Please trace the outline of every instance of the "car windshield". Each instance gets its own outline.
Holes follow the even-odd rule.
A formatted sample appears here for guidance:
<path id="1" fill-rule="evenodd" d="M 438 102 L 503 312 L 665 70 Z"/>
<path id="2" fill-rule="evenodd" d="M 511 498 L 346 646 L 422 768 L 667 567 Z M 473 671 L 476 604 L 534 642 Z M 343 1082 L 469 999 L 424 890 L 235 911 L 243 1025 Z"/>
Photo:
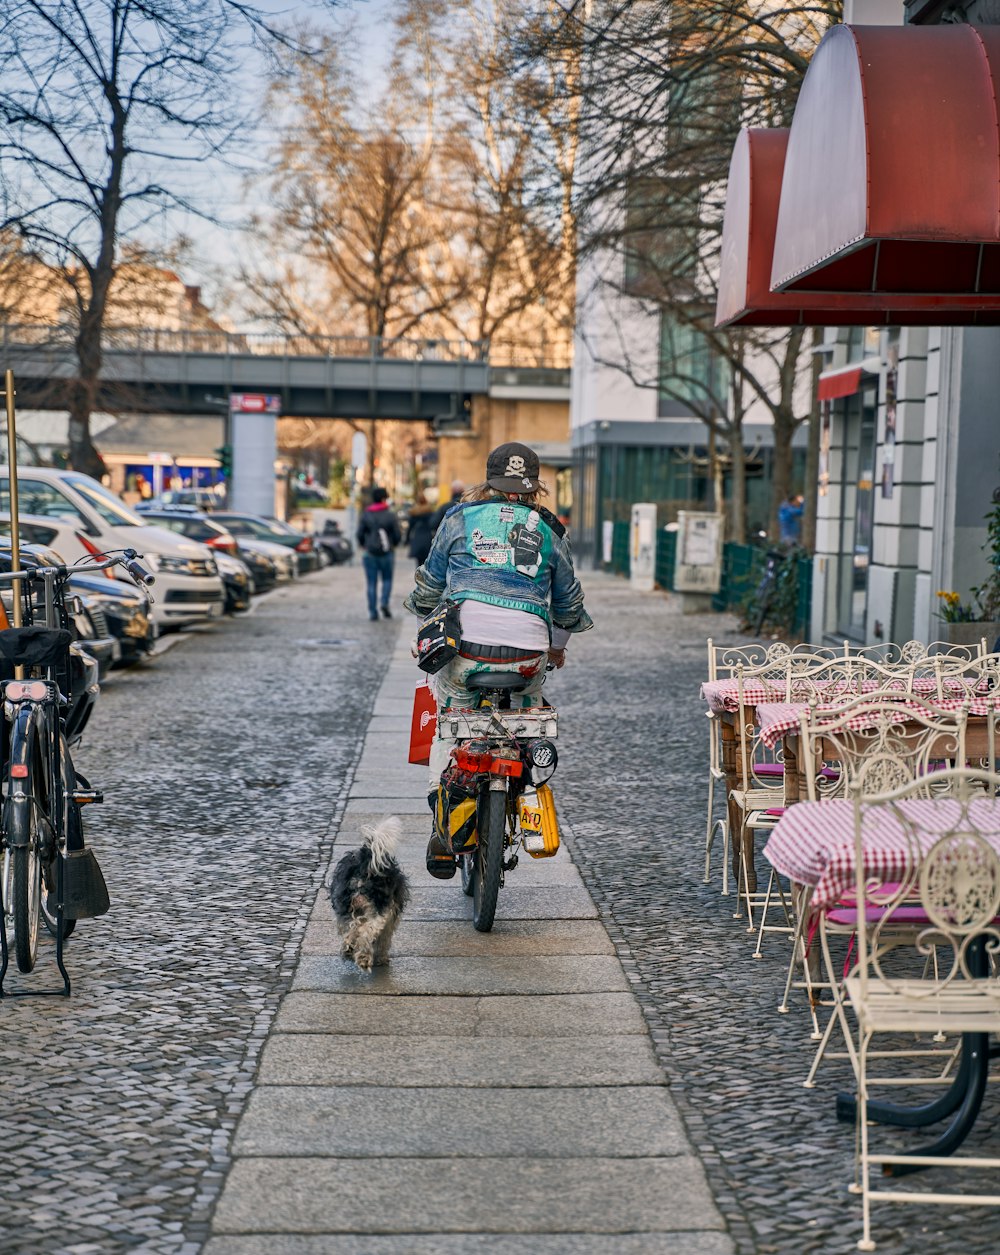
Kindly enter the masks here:
<path id="1" fill-rule="evenodd" d="M 105 522 L 113 526 L 146 526 L 147 522 L 129 509 L 117 496 L 97 482 L 85 476 L 67 475 L 65 481 L 86 499 L 100 515 Z"/>

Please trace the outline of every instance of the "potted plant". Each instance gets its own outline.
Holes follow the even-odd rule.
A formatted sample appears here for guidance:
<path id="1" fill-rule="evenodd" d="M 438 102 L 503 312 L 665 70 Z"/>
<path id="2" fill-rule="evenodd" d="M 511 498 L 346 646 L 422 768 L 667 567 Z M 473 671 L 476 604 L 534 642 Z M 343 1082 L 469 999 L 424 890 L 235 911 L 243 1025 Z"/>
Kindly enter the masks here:
<path id="1" fill-rule="evenodd" d="M 937 595 L 939 602 L 939 613 L 946 626 L 946 639 L 953 645 L 975 645 L 984 637 L 989 651 L 1000 636 L 1000 489 L 994 491 L 992 508 L 986 516 L 987 526 L 987 540 L 983 547 L 989 558 L 989 573 L 983 583 L 971 590 L 972 598 L 971 602 L 963 602 L 957 592 L 938 590 Z"/>

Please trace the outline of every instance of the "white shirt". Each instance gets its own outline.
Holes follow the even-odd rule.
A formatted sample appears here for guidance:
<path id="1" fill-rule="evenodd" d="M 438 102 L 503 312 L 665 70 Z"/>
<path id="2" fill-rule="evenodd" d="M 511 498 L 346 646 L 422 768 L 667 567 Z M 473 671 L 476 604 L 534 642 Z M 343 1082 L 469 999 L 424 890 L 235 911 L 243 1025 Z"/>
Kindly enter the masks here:
<path id="1" fill-rule="evenodd" d="M 550 646 L 547 624 L 539 615 L 466 598 L 461 604 L 460 613 L 463 639 L 477 644 L 505 646 L 545 653 Z M 563 648 L 570 635 L 566 630 L 552 627 L 552 648 Z"/>

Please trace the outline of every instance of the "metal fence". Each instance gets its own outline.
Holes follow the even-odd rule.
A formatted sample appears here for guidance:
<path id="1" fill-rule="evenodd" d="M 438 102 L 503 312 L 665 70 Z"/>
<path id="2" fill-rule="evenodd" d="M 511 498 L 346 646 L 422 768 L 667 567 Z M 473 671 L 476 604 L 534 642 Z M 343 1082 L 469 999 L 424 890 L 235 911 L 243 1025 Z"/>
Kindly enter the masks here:
<path id="1" fill-rule="evenodd" d="M 103 328 L 102 347 L 105 352 L 160 353 L 322 358 L 374 358 L 411 361 L 488 361 L 489 342 L 460 339 L 429 339 L 358 336 L 331 336 L 228 332 L 220 330 L 175 330 L 114 326 Z M 72 347 L 75 341 L 75 329 L 70 325 L 2 324 L 0 328 L 0 346 L 5 350 L 16 348 L 61 349 Z"/>
<path id="2" fill-rule="evenodd" d="M 722 578 L 719 592 L 713 597 L 712 606 L 716 612 L 738 612 L 743 608 L 759 584 L 764 572 L 766 551 L 756 546 L 727 542 L 723 548 Z M 812 557 L 798 557 L 796 561 L 796 578 L 797 596 L 792 633 L 802 637 L 808 634 L 811 615 Z M 658 587 L 673 592 L 676 560 L 677 532 L 661 528 L 657 534 L 655 578 Z M 614 523 L 610 569 L 616 574 L 629 576 L 629 523 Z"/>

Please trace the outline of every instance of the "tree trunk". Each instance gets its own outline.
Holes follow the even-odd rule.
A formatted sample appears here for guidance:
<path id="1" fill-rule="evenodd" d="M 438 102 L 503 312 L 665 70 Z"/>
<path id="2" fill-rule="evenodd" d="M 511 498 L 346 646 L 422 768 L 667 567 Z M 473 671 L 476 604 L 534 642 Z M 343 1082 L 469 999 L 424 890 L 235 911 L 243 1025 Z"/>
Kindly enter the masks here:
<path id="1" fill-rule="evenodd" d="M 774 541 L 781 535 L 778 520 L 778 511 L 781 503 L 789 497 L 791 492 L 792 464 L 792 439 L 797 426 L 788 413 L 775 413 L 773 428 L 774 434 L 772 495 L 769 534 Z"/>
<path id="2" fill-rule="evenodd" d="M 102 358 L 101 341 L 103 317 L 95 316 L 92 305 L 82 315 L 76 339 L 78 366 L 77 377 L 71 386 L 69 409 L 69 464 L 71 468 L 99 479 L 105 472 L 105 465 L 92 441 L 90 431 L 90 417 L 97 399 Z"/>
<path id="3" fill-rule="evenodd" d="M 742 438 L 741 426 L 730 439 L 732 488 L 730 526 L 729 539 L 738 544 L 746 544 L 746 453 Z"/>

